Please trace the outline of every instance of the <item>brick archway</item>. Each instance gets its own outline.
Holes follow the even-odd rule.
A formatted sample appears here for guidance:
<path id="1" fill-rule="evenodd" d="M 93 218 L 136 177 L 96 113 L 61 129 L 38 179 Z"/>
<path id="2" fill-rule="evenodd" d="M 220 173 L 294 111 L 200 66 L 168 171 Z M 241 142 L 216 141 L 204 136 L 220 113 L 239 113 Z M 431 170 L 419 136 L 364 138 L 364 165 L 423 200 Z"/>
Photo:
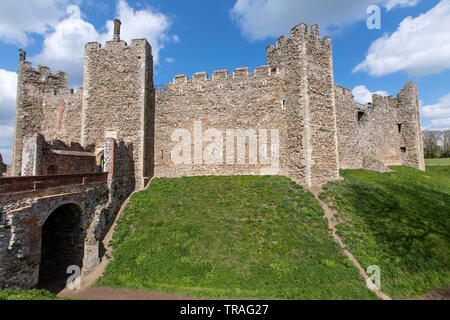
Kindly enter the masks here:
<path id="1" fill-rule="evenodd" d="M 62 290 L 66 284 L 66 280 L 69 275 L 66 272 L 68 267 L 74 265 L 82 267 L 83 255 L 84 233 L 82 229 L 81 218 L 83 211 L 81 207 L 74 203 L 65 203 L 52 210 L 42 226 L 41 239 L 41 256 L 39 268 L 39 278 L 38 287 L 47 289 L 56 292 Z"/>

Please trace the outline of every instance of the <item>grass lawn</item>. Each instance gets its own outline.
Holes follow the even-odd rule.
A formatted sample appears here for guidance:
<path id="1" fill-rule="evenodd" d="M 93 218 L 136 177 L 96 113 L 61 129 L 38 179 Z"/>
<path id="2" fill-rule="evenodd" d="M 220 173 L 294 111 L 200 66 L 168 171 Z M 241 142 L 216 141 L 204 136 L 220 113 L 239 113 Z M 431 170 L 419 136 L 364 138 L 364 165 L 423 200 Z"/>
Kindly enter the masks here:
<path id="1" fill-rule="evenodd" d="M 440 159 L 427 159 L 425 160 L 426 164 L 427 167 L 438 166 L 450 166 L 450 158 L 444 158 Z"/>
<path id="2" fill-rule="evenodd" d="M 0 300 L 67 300 L 58 297 L 54 294 L 48 291 L 44 290 L 39 290 L 35 289 L 31 290 L 13 290 L 10 289 L 6 290 L 0 290 Z"/>
<path id="3" fill-rule="evenodd" d="M 427 173 L 405 167 L 392 167 L 395 172 L 384 174 L 362 170 L 342 170 L 341 174 L 346 180 L 327 183 L 321 197 L 339 211 L 338 233 L 364 268 L 377 264 L 381 269 L 381 289 L 393 298 L 405 298 L 416 297 L 429 293 L 432 289 L 449 288 L 450 282 L 450 167 L 429 167 Z"/>
<path id="4" fill-rule="evenodd" d="M 123 288 L 163 291 L 170 293 L 178 293 L 204 298 L 262 298 L 295 299 L 376 299 L 375 295 L 366 288 L 365 282 L 357 270 L 342 252 L 329 231 L 320 206 L 311 193 L 287 178 L 279 177 L 238 176 L 234 177 L 199 177 L 175 179 L 154 179 L 148 189 L 134 195 L 119 221 L 113 237 L 114 258 L 96 285 Z"/>

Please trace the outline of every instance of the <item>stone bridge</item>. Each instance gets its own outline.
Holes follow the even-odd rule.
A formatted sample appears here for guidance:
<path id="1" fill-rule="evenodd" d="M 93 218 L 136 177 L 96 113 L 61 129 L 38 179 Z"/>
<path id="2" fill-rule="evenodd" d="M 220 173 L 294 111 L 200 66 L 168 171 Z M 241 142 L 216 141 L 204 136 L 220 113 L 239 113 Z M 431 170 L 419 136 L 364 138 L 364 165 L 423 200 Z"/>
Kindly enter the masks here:
<path id="1" fill-rule="evenodd" d="M 123 168 L 127 161 L 126 153 L 120 151 L 127 147 L 111 139 L 105 146 L 105 172 L 99 173 L 72 174 L 45 176 L 28 176 L 0 178 L 0 288 L 27 288 L 40 287 L 50 289 L 63 288 L 68 275 L 66 270 L 70 266 L 77 266 L 87 271 L 99 263 L 102 252 L 101 241 L 111 225 L 121 205 L 134 189 L 134 179 L 119 173 L 129 173 Z"/>

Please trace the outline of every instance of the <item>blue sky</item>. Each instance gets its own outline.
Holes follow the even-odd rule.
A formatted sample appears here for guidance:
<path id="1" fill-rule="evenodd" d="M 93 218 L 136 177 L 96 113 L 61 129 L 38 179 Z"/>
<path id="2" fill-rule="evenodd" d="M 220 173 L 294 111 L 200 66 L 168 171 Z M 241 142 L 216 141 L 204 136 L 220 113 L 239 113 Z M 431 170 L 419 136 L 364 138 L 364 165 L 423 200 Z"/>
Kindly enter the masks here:
<path id="1" fill-rule="evenodd" d="M 161 85 L 171 81 L 176 74 L 192 75 L 197 72 L 244 67 L 254 68 L 265 64 L 265 48 L 300 22 L 320 24 L 322 34 L 333 38 L 335 82 L 353 90 L 357 101 L 368 102 L 372 93 L 396 95 L 407 81 L 414 81 L 419 85 L 423 128 L 428 129 L 450 129 L 450 0 L 268 0 L 122 0 L 114 1 L 92 0 L 3 0 L 0 22 L 0 152 L 8 164 L 11 157 L 14 120 L 16 76 L 19 48 L 24 48 L 30 61 L 50 66 L 54 72 L 60 70 L 69 72 L 72 87 L 82 86 L 83 60 L 83 44 L 88 41 L 103 42 L 112 38 L 112 18 L 119 17 L 122 21 L 122 38 L 126 40 L 146 37 L 152 45 L 155 58 L 155 84 Z M 366 21 L 369 16 L 366 11 L 369 5 L 378 5 L 381 9 L 381 30 L 368 30 Z"/>

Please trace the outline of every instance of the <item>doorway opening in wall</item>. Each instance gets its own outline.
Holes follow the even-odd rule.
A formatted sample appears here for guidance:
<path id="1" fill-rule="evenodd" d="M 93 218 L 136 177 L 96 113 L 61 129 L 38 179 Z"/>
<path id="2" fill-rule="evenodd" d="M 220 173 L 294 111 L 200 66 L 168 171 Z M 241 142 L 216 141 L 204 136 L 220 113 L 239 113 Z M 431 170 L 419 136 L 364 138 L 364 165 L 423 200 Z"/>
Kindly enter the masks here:
<path id="1" fill-rule="evenodd" d="M 38 288 L 48 290 L 52 292 L 57 293 L 65 288 L 67 280 L 72 275 L 67 273 L 68 266 L 79 266 L 81 271 L 82 266 L 84 243 L 84 234 L 81 225 L 81 220 L 82 210 L 78 205 L 72 204 L 67 204 L 59 207 L 51 213 L 45 222 L 42 228 L 41 241 L 41 260 L 39 268 L 39 275 Z"/>

